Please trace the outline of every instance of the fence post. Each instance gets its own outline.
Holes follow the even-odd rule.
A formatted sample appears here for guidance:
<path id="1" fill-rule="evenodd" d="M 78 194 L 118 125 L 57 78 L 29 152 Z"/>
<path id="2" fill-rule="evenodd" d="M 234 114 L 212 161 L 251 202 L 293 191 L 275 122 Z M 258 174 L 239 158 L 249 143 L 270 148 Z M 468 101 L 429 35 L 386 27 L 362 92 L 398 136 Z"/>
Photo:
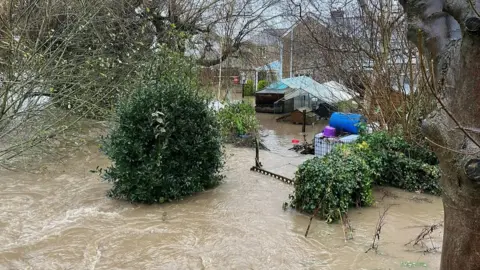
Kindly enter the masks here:
<path id="1" fill-rule="evenodd" d="M 255 136 L 255 141 L 256 153 L 255 162 L 255 166 L 258 168 L 262 167 L 262 166 L 259 160 L 259 144 L 257 136 Z"/>

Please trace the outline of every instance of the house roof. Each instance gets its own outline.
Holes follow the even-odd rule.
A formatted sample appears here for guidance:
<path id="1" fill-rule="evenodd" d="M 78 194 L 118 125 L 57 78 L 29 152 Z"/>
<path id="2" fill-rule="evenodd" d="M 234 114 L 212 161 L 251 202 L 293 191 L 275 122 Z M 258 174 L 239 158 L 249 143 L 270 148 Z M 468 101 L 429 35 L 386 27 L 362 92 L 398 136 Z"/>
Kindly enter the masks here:
<path id="1" fill-rule="evenodd" d="M 251 37 L 249 40 L 252 43 L 259 46 L 276 46 L 278 43 L 278 41 L 283 34 L 287 29 L 280 28 L 282 29 L 280 29 L 268 28 Z"/>
<path id="2" fill-rule="evenodd" d="M 316 18 L 319 17 L 309 11 L 305 16 L 305 17 L 299 19 L 295 21 L 296 22 L 292 24 L 292 26 L 287 29 L 286 30 L 281 37 L 283 38 L 285 37 L 292 32 L 292 30 L 296 28 L 298 25 L 307 21 L 311 20 L 321 25 L 326 27 L 326 23 L 325 25 L 322 21 Z"/>

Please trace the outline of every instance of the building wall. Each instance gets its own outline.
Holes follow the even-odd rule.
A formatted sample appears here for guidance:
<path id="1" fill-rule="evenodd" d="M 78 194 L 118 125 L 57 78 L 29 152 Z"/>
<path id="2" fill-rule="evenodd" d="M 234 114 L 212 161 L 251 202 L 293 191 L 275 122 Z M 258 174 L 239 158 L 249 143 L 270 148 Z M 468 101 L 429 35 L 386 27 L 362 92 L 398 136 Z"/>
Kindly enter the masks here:
<path id="1" fill-rule="evenodd" d="M 318 82 L 322 83 L 331 80 L 335 80 L 335 69 L 336 59 L 332 58 L 331 50 L 337 47 L 338 39 L 326 26 L 313 20 L 307 19 L 298 23 L 292 30 L 282 37 L 283 47 L 283 58 L 282 73 L 284 78 L 299 76 L 309 76 Z"/>

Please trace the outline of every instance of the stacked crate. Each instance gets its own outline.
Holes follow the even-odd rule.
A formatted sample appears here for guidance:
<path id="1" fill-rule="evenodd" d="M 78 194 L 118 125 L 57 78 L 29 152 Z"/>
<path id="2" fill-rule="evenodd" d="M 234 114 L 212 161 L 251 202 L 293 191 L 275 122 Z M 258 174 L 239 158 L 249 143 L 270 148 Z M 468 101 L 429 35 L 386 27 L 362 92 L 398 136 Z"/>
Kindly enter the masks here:
<path id="1" fill-rule="evenodd" d="M 342 137 L 328 138 L 323 136 L 323 133 L 318 133 L 320 134 L 315 135 L 315 156 L 321 157 L 332 151 L 334 147 L 340 144 L 351 143 L 355 142 L 358 139 L 359 135 L 350 135 Z"/>

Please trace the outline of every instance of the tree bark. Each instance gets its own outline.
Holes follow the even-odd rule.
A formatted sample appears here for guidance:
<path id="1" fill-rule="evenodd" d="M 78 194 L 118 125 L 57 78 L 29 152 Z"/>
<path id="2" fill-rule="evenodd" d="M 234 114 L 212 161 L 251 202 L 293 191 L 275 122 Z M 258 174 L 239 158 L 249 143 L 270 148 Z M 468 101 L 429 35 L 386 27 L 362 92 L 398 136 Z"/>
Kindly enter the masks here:
<path id="1" fill-rule="evenodd" d="M 444 217 L 444 234 L 441 263 L 441 270 L 467 270 L 480 269 L 480 131 L 480 72 L 480 19 L 472 10 L 467 1 L 459 0 L 440 1 L 434 0 L 411 0 L 407 2 L 401 2 L 409 20 L 410 33 L 409 38 L 419 47 L 420 51 L 424 48 L 428 50 L 429 58 L 434 64 L 434 79 L 431 85 L 438 100 L 438 107 L 422 124 L 423 133 L 432 143 L 433 148 L 439 159 L 442 172 L 441 184 L 443 191 Z M 461 40 L 450 41 L 452 34 L 451 21 L 458 23 L 461 28 Z M 423 36 L 420 40 L 414 38 L 412 31 L 422 31 Z"/>

